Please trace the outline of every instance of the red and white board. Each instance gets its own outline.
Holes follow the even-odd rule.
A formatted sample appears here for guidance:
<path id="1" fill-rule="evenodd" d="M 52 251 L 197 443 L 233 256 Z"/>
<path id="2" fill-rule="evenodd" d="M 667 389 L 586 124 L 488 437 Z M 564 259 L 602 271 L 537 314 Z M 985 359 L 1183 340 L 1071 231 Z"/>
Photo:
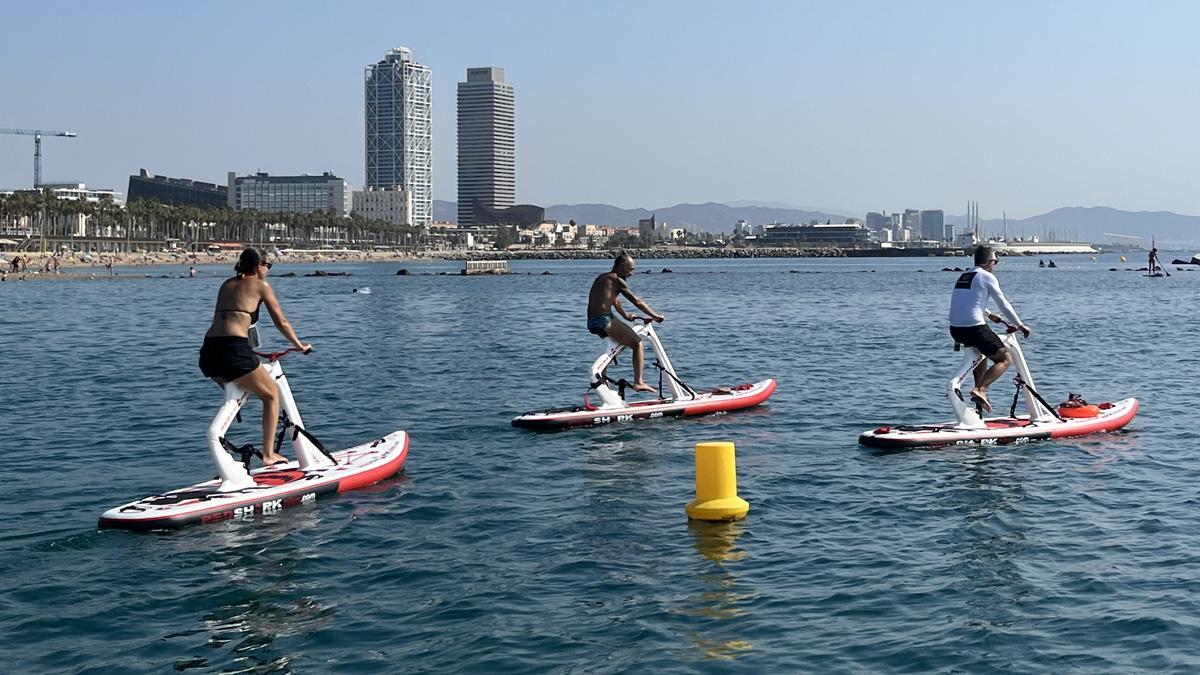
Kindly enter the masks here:
<path id="1" fill-rule="evenodd" d="M 1112 403 L 1099 404 L 1099 413 L 1096 417 L 1056 419 L 1032 422 L 1026 417 L 1000 417 L 984 419 L 985 429 L 965 429 L 955 422 L 927 425 L 884 426 L 862 433 L 859 438 L 859 444 L 875 448 L 896 449 L 974 444 L 991 445 L 1019 444 L 1041 439 L 1075 437 L 1118 430 L 1127 425 L 1136 415 L 1139 405 L 1136 399 L 1128 398 Z"/>
<path id="2" fill-rule="evenodd" d="M 224 492 L 219 491 L 220 481 L 215 479 L 189 487 L 143 498 L 104 512 L 99 519 L 98 527 L 137 530 L 173 529 L 193 524 L 248 519 L 316 501 L 320 497 L 341 493 L 371 485 L 396 474 L 402 469 L 407 456 L 409 440 L 406 431 L 396 431 L 384 437 L 333 454 L 337 465 L 302 471 L 295 462 L 252 470 L 250 474 L 255 483 L 254 487 Z"/>
<path id="3" fill-rule="evenodd" d="M 593 407 L 585 406 L 528 412 L 512 419 L 511 426 L 539 430 L 559 430 L 577 427 L 589 427 L 637 420 L 704 415 L 741 409 L 756 406 L 767 400 L 775 391 L 777 384 L 773 378 L 754 383 L 740 385 L 733 387 L 698 391 L 694 398 L 660 399 L 633 402 L 623 407 Z"/>

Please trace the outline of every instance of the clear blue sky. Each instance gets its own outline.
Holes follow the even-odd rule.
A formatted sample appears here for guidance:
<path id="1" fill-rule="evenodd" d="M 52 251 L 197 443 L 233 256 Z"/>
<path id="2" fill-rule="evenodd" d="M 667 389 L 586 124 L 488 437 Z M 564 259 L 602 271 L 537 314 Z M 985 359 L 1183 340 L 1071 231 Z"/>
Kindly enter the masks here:
<path id="1" fill-rule="evenodd" d="M 1186 2 L 528 2 L 231 2 L 9 3 L 0 23 L 0 127 L 70 129 L 80 137 L 44 142 L 44 178 L 126 190 L 127 176 L 143 166 L 153 173 L 221 182 L 227 171 L 291 174 L 331 170 L 357 186 L 363 181 L 363 68 L 394 46 L 406 46 L 434 72 L 434 192 L 437 199 L 455 200 L 455 88 L 469 66 L 503 66 L 517 93 L 518 201 L 543 204 L 597 202 L 654 208 L 681 202 L 759 200 L 849 210 L 936 208 L 960 214 L 967 199 L 979 200 L 983 217 L 1027 217 L 1060 206 L 1106 206 L 1200 214 L 1195 162 L 1199 148 L 1200 3 Z M 0 135 L 0 187 L 26 187 L 32 182 L 32 138 Z"/>

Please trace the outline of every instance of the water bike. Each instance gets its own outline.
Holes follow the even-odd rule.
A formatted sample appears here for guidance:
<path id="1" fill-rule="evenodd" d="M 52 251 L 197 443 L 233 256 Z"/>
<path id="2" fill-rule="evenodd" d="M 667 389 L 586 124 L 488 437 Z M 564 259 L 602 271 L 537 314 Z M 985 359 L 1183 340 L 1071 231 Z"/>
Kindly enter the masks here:
<path id="1" fill-rule="evenodd" d="M 409 440 L 406 432 L 398 431 L 339 452 L 330 452 L 304 425 L 280 362 L 281 357 L 300 350 L 288 350 L 266 354 L 257 352 L 280 389 L 280 411 L 276 447 L 281 451 L 284 439 L 289 437 L 296 459 L 289 462 L 250 470 L 250 461 L 258 453 L 251 445 L 235 446 L 225 435 L 252 394 L 231 383 L 224 384 L 225 399 L 207 432 L 208 446 L 219 475 L 214 479 L 188 487 L 144 498 L 105 511 L 99 518 L 99 527 L 138 530 L 172 529 L 196 523 L 208 523 L 229 520 L 246 520 L 294 506 L 311 503 L 320 497 L 341 493 L 374 484 L 399 472 L 407 456 Z M 251 344 L 257 348 L 256 331 L 252 331 Z"/>
<path id="2" fill-rule="evenodd" d="M 1140 406 L 1135 398 L 1093 405 L 1074 394 L 1055 409 L 1039 394 L 1017 338 L 1019 328 L 1005 323 L 1008 330 L 999 338 L 1013 360 L 1010 367 L 1016 370 L 1014 381 L 1016 388 L 1008 416 L 984 417 L 981 404 L 964 400 L 961 389 L 964 380 L 985 357 L 976 348 L 966 348 L 960 368 L 948 382 L 948 397 L 954 410 L 956 421 L 941 424 L 885 426 L 861 433 L 858 443 L 871 447 L 889 449 L 974 444 L 990 445 L 1019 444 L 1041 439 L 1074 437 L 1117 430 L 1127 425 L 1135 416 Z M 1027 414 L 1017 415 L 1018 403 L 1023 400 Z"/>
<path id="3" fill-rule="evenodd" d="M 771 379 L 714 389 L 697 390 L 684 383 L 677 374 L 650 320 L 641 317 L 642 324 L 633 327 L 634 332 L 653 348 L 655 360 L 647 365 L 659 370 L 658 399 L 630 402 L 625 400 L 626 389 L 631 386 L 625 379 L 614 380 L 607 376 L 607 369 L 625 348 L 611 338 L 605 338 L 602 352 L 593 363 L 589 371 L 589 387 L 584 396 L 584 405 L 527 412 L 513 419 L 511 426 L 539 430 L 558 430 L 576 427 L 587 427 L 639 420 L 703 415 L 730 411 L 759 405 L 768 399 L 776 389 L 776 381 Z M 599 403 L 593 404 L 589 399 L 589 394 L 594 391 Z"/>

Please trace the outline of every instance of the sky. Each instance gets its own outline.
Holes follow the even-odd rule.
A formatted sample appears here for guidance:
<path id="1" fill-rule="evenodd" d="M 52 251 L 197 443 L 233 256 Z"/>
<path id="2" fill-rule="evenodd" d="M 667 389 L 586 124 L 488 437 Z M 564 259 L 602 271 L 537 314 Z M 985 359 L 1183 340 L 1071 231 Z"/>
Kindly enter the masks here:
<path id="1" fill-rule="evenodd" d="M 0 22 L 0 127 L 72 130 L 79 137 L 43 141 L 43 180 L 74 181 L 126 191 L 128 176 L 142 167 L 154 174 L 224 183 L 227 171 L 289 174 L 333 172 L 359 187 L 364 180 L 363 70 L 392 47 L 406 46 L 433 74 L 433 197 L 456 200 L 455 92 L 468 67 L 501 66 L 516 90 L 518 203 L 606 203 L 628 208 L 714 201 L 774 202 L 857 213 L 914 208 L 963 213 L 967 200 L 979 201 L 981 217 L 1027 218 L 1066 205 L 1200 214 L 1194 167 L 1200 143 L 1200 86 L 1199 2 L 878 2 L 542 1 L 440 2 L 43 2 L 10 4 Z M 32 185 L 32 137 L 0 135 L 0 189 Z"/>

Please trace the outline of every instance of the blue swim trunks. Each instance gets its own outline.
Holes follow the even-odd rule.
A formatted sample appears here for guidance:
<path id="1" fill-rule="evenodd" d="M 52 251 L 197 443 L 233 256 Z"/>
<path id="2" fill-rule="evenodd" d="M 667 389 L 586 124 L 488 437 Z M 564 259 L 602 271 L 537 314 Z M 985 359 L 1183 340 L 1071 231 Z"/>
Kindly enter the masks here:
<path id="1" fill-rule="evenodd" d="M 611 315 L 602 315 L 600 316 L 590 317 L 587 322 L 587 327 L 590 332 L 602 338 L 607 337 L 607 328 L 611 323 L 612 319 Z"/>

